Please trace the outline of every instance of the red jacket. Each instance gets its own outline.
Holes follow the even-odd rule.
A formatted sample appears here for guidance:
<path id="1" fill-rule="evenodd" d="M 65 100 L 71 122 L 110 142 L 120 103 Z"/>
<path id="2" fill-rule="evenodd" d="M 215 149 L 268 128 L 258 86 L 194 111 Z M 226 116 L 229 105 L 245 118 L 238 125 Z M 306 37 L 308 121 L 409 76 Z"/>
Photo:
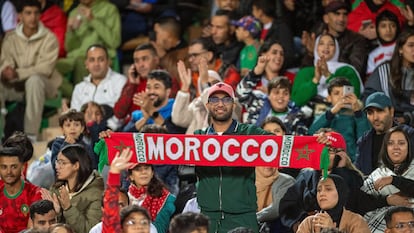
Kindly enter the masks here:
<path id="1" fill-rule="evenodd" d="M 66 56 L 66 52 L 64 46 L 65 35 L 67 26 L 67 19 L 66 15 L 62 9 L 58 6 L 54 4 L 46 8 L 42 13 L 40 17 L 40 20 L 44 25 L 46 27 L 52 32 L 54 33 L 58 41 L 59 45 L 59 57 L 64 57 Z"/>
<path id="2" fill-rule="evenodd" d="M 401 14 L 399 9 L 393 4 L 388 1 L 376 12 L 372 12 L 369 8 L 365 1 L 362 1 L 356 8 L 349 13 L 348 18 L 348 24 L 347 28 L 355 32 L 359 32 L 360 29 L 364 20 L 371 20 L 371 22 L 375 24 L 376 19 L 375 21 L 377 15 L 383 11 L 388 10 L 395 14 L 398 17 L 401 29 L 403 27 L 405 20 L 404 16 Z"/>

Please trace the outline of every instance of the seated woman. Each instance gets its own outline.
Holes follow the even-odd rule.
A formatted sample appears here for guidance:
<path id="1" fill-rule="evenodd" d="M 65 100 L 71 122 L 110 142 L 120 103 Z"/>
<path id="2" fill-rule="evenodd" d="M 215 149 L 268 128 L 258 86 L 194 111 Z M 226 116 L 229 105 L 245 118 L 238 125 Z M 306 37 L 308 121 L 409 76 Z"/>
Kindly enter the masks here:
<path id="1" fill-rule="evenodd" d="M 91 164 L 91 160 L 87 152 L 83 146 L 78 144 L 70 144 L 62 148 L 57 157 L 56 164 L 56 181 L 51 191 L 52 195 L 45 191 L 42 192 L 43 199 L 47 199 L 54 202 L 56 212 L 60 214 L 65 223 L 69 225 L 75 232 L 88 232 L 96 224 L 100 221 L 102 214 L 101 206 L 102 198 L 102 194 L 104 190 L 103 180 L 97 173 L 93 171 Z"/>
<path id="2" fill-rule="evenodd" d="M 116 154 L 110 165 L 108 183 L 104 195 L 104 205 L 102 231 L 104 233 L 108 232 L 133 233 L 133 232 L 150 233 L 157 232 L 155 228 L 153 229 L 151 222 L 151 217 L 146 209 L 137 205 L 130 205 L 124 208 L 120 211 L 118 196 L 120 191 L 120 176 L 121 172 L 134 164 L 129 162 L 133 154 L 128 147 L 120 153 Z"/>
<path id="3" fill-rule="evenodd" d="M 410 30 L 406 30 L 401 33 L 397 39 L 393 55 L 390 61 L 382 64 L 376 68 L 368 79 L 365 86 L 365 91 L 363 95 L 363 100 L 371 94 L 375 92 L 384 92 L 391 100 L 394 107 L 394 115 L 399 123 L 403 123 L 411 125 L 414 125 L 414 117 L 413 113 L 414 109 L 414 84 L 413 80 L 414 70 L 414 60 L 412 56 L 411 48 L 414 41 L 414 31 Z"/>
<path id="4" fill-rule="evenodd" d="M 298 176 L 297 176 L 295 184 L 289 188 L 281 200 L 279 210 L 282 224 L 290 229 L 296 230 L 299 223 L 309 216 L 314 214 L 319 208 L 316 197 L 317 191 L 317 185 L 321 176 L 321 171 L 310 169 L 302 169 Z M 347 182 L 351 194 L 346 207 L 350 210 L 356 209 L 359 204 L 354 196 L 358 195 L 360 198 L 358 191 L 363 182 L 362 173 L 355 168 L 352 163 L 346 152 L 346 146 L 344 138 L 339 134 L 335 132 L 331 132 L 327 129 L 323 129 L 326 130 L 318 132 L 318 142 L 328 145 L 329 157 L 330 160 L 328 170 L 328 174 L 335 174 L 340 176 Z M 366 197 L 360 197 L 371 206 L 371 203 L 364 199 Z M 377 199 L 372 202 L 376 203 Z"/>
<path id="5" fill-rule="evenodd" d="M 331 79 L 338 77 L 346 77 L 354 87 L 354 92 L 357 97 L 359 97 L 363 90 L 363 83 L 358 73 L 353 66 L 345 63 L 338 62 L 339 52 L 339 46 L 337 41 L 331 34 L 323 34 L 316 39 L 314 53 L 314 67 L 307 67 L 300 69 L 296 76 L 292 89 L 291 99 L 299 106 L 305 105 L 313 98 L 317 96 L 324 98 L 328 97 L 327 85 Z"/>
<path id="6" fill-rule="evenodd" d="M 326 178 L 322 178 L 318 183 L 317 188 L 317 202 L 320 209 L 319 213 L 305 218 L 298 228 L 297 233 L 320 233 L 322 229 L 329 228 L 339 228 L 339 230 L 349 233 L 370 233 L 368 226 L 363 217 L 346 209 L 344 204 L 347 203 L 349 191 L 346 182 L 339 175 L 329 174 Z"/>
<path id="7" fill-rule="evenodd" d="M 385 197 L 389 195 L 396 194 L 405 198 L 406 200 L 405 204 L 411 206 L 409 199 L 414 197 L 414 170 L 412 145 L 406 132 L 399 125 L 388 130 L 384 137 L 380 155 L 383 164 L 369 175 L 365 180 L 361 189 L 363 191 L 369 194 Z M 364 217 L 368 222 L 370 229 L 373 233 L 384 232 L 386 227 L 384 217 L 385 213 L 390 207 L 382 207 L 369 212 Z"/>
<path id="8" fill-rule="evenodd" d="M 289 175 L 280 172 L 274 167 L 256 167 L 255 171 L 256 175 L 256 189 L 258 210 L 257 214 L 257 218 L 258 222 L 262 223 L 267 222 L 272 222 L 270 228 L 271 228 L 271 232 L 275 232 L 272 228 L 278 228 L 276 221 L 279 217 L 279 206 L 280 200 L 285 194 L 288 188 L 294 184 L 295 179 Z M 262 126 L 263 129 L 274 134 L 279 136 L 283 136 L 286 132 L 286 128 L 280 120 L 276 117 L 270 117 L 265 120 Z"/>
<path id="9" fill-rule="evenodd" d="M 138 205 L 147 209 L 155 226 L 157 229 L 158 233 L 166 233 L 168 230 L 170 220 L 175 211 L 175 196 L 170 193 L 164 185 L 155 175 L 153 165 L 147 164 L 136 164 L 128 169 L 129 178 L 132 184 L 129 186 L 128 195 L 130 199 L 130 203 L 134 205 Z"/>

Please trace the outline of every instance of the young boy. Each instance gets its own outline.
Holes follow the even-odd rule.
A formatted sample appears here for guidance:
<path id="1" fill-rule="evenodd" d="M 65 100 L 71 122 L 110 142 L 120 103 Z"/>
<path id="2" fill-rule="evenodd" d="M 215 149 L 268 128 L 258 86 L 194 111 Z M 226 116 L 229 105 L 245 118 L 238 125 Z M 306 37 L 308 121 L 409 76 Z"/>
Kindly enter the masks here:
<path id="1" fill-rule="evenodd" d="M 71 110 L 63 115 L 59 118 L 59 125 L 61 128 L 63 133 L 63 137 L 58 137 L 53 141 L 52 148 L 51 163 L 54 170 L 56 172 L 55 168 L 55 164 L 58 154 L 62 148 L 68 144 L 79 144 L 83 145 L 88 152 L 88 156 L 90 156 L 92 160 L 93 164 L 92 165 L 95 170 L 97 167 L 97 159 L 95 155 L 92 150 L 92 147 L 84 141 L 83 136 L 86 125 L 84 117 L 84 114 L 75 110 Z"/>
<path id="2" fill-rule="evenodd" d="M 328 94 L 327 101 L 333 106 L 323 114 L 316 118 L 310 127 L 308 134 L 312 135 L 321 128 L 331 128 L 344 136 L 347 146 L 347 153 L 353 162 L 355 160 L 356 142 L 359 137 L 363 135 L 364 132 L 370 129 L 370 125 L 365 115 L 362 111 L 363 105 L 353 92 L 344 94 L 344 86 L 352 86 L 350 82 L 345 78 L 340 77 L 331 80 L 328 84 Z"/>
<path id="3" fill-rule="evenodd" d="M 249 114 L 248 117 L 247 122 L 253 123 L 259 127 L 264 122 L 267 117 L 274 116 L 280 119 L 286 126 L 288 134 L 301 135 L 306 134 L 308 125 L 306 122 L 307 120 L 305 115 L 290 99 L 292 85 L 287 77 L 283 76 L 279 76 L 272 79 L 267 85 L 268 95 L 262 95 L 261 100 L 257 101 L 254 105 L 246 107 Z"/>
<path id="4" fill-rule="evenodd" d="M 240 52 L 240 68 L 241 72 L 240 73 L 242 77 L 246 75 L 249 71 L 253 69 L 257 62 L 258 53 L 257 53 L 260 46 L 260 42 L 257 39 L 261 31 L 261 26 L 258 20 L 251 16 L 245 16 L 238 21 L 232 21 L 233 25 L 237 26 L 236 33 L 237 40 L 243 42 L 245 45 Z"/>

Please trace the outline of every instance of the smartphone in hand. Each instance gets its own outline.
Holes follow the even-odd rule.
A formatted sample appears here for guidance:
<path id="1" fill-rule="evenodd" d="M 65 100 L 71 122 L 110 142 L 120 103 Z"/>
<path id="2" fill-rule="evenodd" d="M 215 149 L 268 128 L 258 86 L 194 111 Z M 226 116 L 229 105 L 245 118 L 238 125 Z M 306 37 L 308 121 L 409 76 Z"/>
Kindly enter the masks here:
<path id="1" fill-rule="evenodd" d="M 343 87 L 343 96 L 345 96 L 349 94 L 354 93 L 354 88 L 355 87 L 346 85 L 344 86 Z M 352 105 L 351 104 L 347 104 L 343 107 L 347 108 L 352 109 Z"/>

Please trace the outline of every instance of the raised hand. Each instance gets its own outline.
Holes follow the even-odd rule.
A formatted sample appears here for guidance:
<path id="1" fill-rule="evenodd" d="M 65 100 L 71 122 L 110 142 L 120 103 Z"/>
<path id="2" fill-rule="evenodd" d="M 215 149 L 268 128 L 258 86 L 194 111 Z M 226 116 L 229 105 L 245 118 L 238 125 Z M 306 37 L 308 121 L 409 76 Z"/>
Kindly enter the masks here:
<path id="1" fill-rule="evenodd" d="M 401 14 L 406 18 L 407 22 L 407 23 L 409 26 L 413 26 L 414 24 L 414 16 L 413 9 L 411 9 L 409 5 L 406 5 L 406 7 L 401 7 L 400 10 Z"/>
<path id="2" fill-rule="evenodd" d="M 304 46 L 309 54 L 313 54 L 316 38 L 316 37 L 315 33 L 310 33 L 306 31 L 303 31 L 302 34 L 301 41 Z"/>
<path id="3" fill-rule="evenodd" d="M 181 60 L 180 59 L 177 63 L 177 69 L 181 83 L 181 91 L 187 92 L 189 89 L 192 81 L 191 70 L 188 68 L 186 68 L 184 62 Z"/>
<path id="4" fill-rule="evenodd" d="M 265 55 L 263 55 L 258 57 L 258 60 L 253 72 L 257 75 L 261 75 L 264 71 L 267 64 L 270 60 L 270 57 Z"/>
<path id="5" fill-rule="evenodd" d="M 119 152 L 117 152 L 110 166 L 110 173 L 118 174 L 122 172 L 121 171 L 126 169 L 135 163 L 130 162 L 131 156 L 132 158 L 133 152 L 129 149 L 131 148 L 127 148 Z"/>
<path id="6" fill-rule="evenodd" d="M 198 66 L 199 72 L 199 77 L 201 78 L 201 82 L 203 83 L 207 83 L 209 78 L 208 73 L 208 63 L 206 58 L 204 57 L 200 57 L 200 61 Z"/>

